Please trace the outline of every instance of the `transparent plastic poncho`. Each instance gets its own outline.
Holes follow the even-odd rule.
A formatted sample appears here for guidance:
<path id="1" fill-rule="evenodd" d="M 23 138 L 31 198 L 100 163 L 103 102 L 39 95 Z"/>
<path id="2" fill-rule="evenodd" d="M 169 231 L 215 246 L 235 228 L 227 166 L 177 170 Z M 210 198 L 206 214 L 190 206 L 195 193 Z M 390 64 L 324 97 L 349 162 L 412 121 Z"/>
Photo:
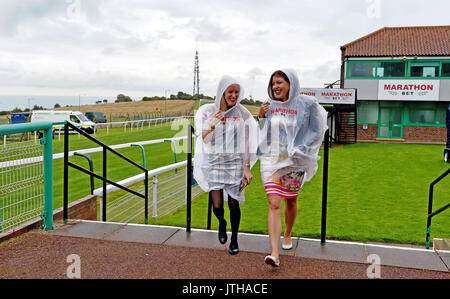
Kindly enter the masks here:
<path id="1" fill-rule="evenodd" d="M 200 107 L 195 116 L 195 131 L 197 138 L 195 145 L 194 166 L 194 178 L 202 189 L 206 192 L 223 189 L 229 195 L 243 204 L 245 200 L 245 189 L 240 190 L 241 181 L 243 177 L 245 164 L 248 160 L 251 168 L 257 160 L 256 154 L 257 146 L 257 123 L 251 114 L 245 107 L 240 104 L 244 94 L 244 90 L 238 81 L 228 76 L 222 77 L 218 86 L 215 102 L 214 104 L 205 104 Z M 219 109 L 221 100 L 228 87 L 235 84 L 240 86 L 239 98 L 234 106 L 223 113 L 224 119 L 216 125 L 210 141 L 203 140 L 202 133 L 210 128 L 210 120 Z"/>
<path id="2" fill-rule="evenodd" d="M 298 78 L 294 70 L 281 70 L 288 76 L 290 83 L 289 99 L 285 102 L 269 99 L 270 106 L 265 118 L 260 120 L 259 125 L 259 137 L 258 156 L 261 162 L 261 175 L 263 183 L 273 179 L 278 179 L 292 170 L 303 171 L 305 175 L 303 182 L 309 181 L 316 174 L 318 167 L 318 161 L 320 157 L 318 153 L 324 138 L 324 134 L 327 129 L 327 112 L 318 102 L 316 98 L 300 94 L 300 86 Z"/>

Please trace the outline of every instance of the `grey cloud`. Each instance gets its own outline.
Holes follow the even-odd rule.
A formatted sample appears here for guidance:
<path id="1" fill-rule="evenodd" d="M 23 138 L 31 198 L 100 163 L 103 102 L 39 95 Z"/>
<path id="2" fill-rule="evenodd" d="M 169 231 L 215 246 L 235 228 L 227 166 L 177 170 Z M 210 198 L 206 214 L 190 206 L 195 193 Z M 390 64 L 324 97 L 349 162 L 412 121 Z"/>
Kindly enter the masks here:
<path id="1" fill-rule="evenodd" d="M 195 33 L 196 40 L 200 41 L 209 42 L 224 42 L 228 41 L 232 39 L 232 33 L 228 30 L 223 27 L 219 24 L 211 19 L 203 17 L 198 18 L 192 18 L 186 26 L 191 29 Z"/>

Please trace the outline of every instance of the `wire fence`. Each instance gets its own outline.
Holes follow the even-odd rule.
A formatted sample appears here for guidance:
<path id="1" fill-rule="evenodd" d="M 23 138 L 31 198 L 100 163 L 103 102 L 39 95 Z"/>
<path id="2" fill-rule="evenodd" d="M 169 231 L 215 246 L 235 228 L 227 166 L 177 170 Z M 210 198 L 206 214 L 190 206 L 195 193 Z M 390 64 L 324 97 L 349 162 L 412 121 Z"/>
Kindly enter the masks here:
<path id="1" fill-rule="evenodd" d="M 32 140 L 6 143 L 0 149 L 0 173 L 1 177 L 0 194 L 0 232 L 10 230 L 15 227 L 39 216 L 42 212 L 44 208 L 44 186 L 43 151 L 43 146 L 38 142 Z M 27 161 L 27 163 L 21 163 L 17 161 Z"/>
<path id="2" fill-rule="evenodd" d="M 157 219 L 171 214 L 178 209 L 186 204 L 187 172 L 186 161 L 155 169 L 149 172 L 150 179 L 148 188 L 149 200 L 148 212 L 152 217 Z M 107 221 L 111 222 L 130 223 L 136 223 L 141 224 L 149 222 L 144 216 L 145 206 L 144 200 L 130 193 L 126 193 L 113 187 L 107 188 L 108 197 L 106 211 Z M 145 187 L 142 181 L 143 175 L 138 176 L 124 180 L 118 183 L 140 193 L 144 193 Z M 204 192 L 198 185 L 192 186 L 192 198 L 196 198 Z M 97 196 L 103 196 L 101 188 L 94 191 Z"/>

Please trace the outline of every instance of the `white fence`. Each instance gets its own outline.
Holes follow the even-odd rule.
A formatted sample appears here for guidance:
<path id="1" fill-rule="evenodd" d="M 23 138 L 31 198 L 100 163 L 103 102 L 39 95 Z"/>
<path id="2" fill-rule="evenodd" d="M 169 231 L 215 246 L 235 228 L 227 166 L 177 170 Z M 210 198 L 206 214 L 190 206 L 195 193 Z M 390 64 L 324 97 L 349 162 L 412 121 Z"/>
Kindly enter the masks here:
<path id="1" fill-rule="evenodd" d="M 155 126 L 159 125 L 161 126 L 170 122 L 183 119 L 193 119 L 193 116 L 183 116 L 179 117 L 171 117 L 159 118 L 149 119 L 130 121 L 119 122 L 101 123 L 96 123 L 96 129 L 101 128 L 107 128 L 107 135 L 109 135 L 109 129 L 117 127 L 124 127 L 124 132 L 128 132 L 127 131 L 128 126 L 131 133 L 134 129 L 138 130 L 147 127 Z"/>
<path id="2" fill-rule="evenodd" d="M 186 204 L 187 178 L 187 161 L 183 161 L 152 170 L 148 172 L 149 182 L 148 190 L 149 198 L 149 205 L 148 209 L 151 213 L 153 218 L 160 218 L 169 214 Z M 129 193 L 122 195 L 113 196 L 116 191 L 121 192 L 119 188 L 109 184 L 106 189 L 106 194 L 112 194 L 112 198 L 107 200 L 106 214 L 106 218 L 108 222 L 137 223 L 144 223 L 143 215 L 145 208 L 145 201 L 141 198 Z M 145 193 L 145 185 L 142 184 L 145 178 L 145 174 L 143 173 L 129 178 L 116 183 L 125 187 L 134 186 L 133 188 L 136 192 Z M 204 191 L 197 185 L 192 186 L 192 198 L 199 196 Z M 94 189 L 94 195 L 100 196 L 100 202 L 103 203 L 103 188 Z M 99 209 L 103 212 L 103 206 Z M 100 219 L 104 219 L 102 214 Z"/>

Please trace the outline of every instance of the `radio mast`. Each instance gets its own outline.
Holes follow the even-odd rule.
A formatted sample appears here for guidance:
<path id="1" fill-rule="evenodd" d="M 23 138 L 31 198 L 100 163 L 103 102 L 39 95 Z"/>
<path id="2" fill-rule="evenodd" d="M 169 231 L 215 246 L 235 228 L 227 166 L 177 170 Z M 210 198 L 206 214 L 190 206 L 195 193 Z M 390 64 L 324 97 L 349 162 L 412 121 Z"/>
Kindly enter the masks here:
<path id="1" fill-rule="evenodd" d="M 199 80 L 200 82 L 199 75 L 199 58 L 197 46 L 196 44 L 195 62 L 194 69 L 194 79 L 193 92 L 193 96 L 201 94 L 199 92 Z"/>

